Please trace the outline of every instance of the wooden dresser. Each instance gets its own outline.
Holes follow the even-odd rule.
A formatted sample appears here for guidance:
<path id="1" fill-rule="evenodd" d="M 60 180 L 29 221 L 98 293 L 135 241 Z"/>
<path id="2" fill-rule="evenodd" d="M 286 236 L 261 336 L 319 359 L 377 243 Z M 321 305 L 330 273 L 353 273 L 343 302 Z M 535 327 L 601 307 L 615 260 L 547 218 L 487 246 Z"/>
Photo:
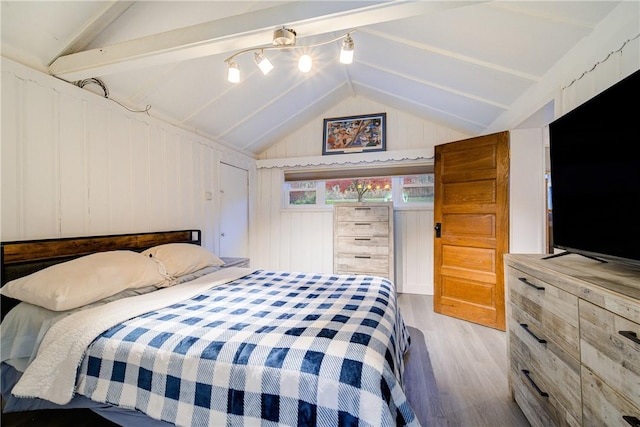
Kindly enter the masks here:
<path id="1" fill-rule="evenodd" d="M 603 263 L 573 254 L 551 259 L 542 259 L 546 255 L 518 255 L 508 254 L 504 256 L 507 292 L 508 351 L 510 364 L 509 385 L 511 393 L 532 426 L 640 426 L 640 270 L 612 263 Z"/>
<path id="2" fill-rule="evenodd" d="M 393 225 L 393 207 L 392 202 L 384 203 L 376 203 L 360 202 L 358 203 L 338 203 L 334 205 L 334 273 L 340 273 L 365 274 L 385 277 L 394 281 L 394 248 Z"/>

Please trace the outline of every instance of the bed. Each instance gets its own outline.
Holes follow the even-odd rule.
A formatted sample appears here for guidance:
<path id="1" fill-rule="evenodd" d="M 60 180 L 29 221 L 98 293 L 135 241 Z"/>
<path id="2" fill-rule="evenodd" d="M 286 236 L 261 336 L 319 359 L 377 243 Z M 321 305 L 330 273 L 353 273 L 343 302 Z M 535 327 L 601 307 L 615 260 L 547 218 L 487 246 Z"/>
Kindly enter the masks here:
<path id="1" fill-rule="evenodd" d="M 199 229 L 163 232 L 2 243 L 2 393 L 6 412 L 54 408 L 88 408 L 121 425 L 141 426 L 298 425 L 365 426 L 420 425 L 403 392 L 404 355 L 411 341 L 398 308 L 393 282 L 380 277 L 263 270 L 230 266 L 202 247 Z"/>

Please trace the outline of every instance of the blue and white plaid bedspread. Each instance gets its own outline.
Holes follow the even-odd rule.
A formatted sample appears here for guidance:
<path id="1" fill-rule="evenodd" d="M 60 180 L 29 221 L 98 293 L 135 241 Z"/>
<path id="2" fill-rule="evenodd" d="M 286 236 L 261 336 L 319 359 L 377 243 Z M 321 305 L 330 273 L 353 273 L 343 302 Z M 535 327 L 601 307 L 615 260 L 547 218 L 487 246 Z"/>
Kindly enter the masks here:
<path id="1" fill-rule="evenodd" d="M 394 285 L 387 280 L 377 277 L 258 271 L 245 277 L 214 288 L 198 296 L 127 321 L 105 332 L 90 346 L 80 368 L 77 392 L 94 400 L 141 411 L 151 417 L 184 426 L 261 425 L 387 426 L 419 424 L 402 389 L 403 354 L 408 346 L 409 337 L 398 309 Z"/>

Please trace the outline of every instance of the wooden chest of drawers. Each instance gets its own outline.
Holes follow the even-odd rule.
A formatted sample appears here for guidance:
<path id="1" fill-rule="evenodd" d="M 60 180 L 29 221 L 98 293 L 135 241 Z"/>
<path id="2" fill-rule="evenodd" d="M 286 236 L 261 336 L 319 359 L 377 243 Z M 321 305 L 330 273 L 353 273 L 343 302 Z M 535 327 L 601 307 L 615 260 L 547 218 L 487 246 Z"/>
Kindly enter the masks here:
<path id="1" fill-rule="evenodd" d="M 542 255 L 505 255 L 507 294 L 508 345 L 510 362 L 509 385 L 513 396 L 532 426 L 640 426 L 640 306 L 640 272 L 620 265 L 604 264 L 576 255 L 544 260 Z"/>
<path id="2" fill-rule="evenodd" d="M 385 277 L 394 280 L 393 224 L 393 210 L 392 203 L 339 203 L 334 205 L 334 273 L 368 274 Z"/>

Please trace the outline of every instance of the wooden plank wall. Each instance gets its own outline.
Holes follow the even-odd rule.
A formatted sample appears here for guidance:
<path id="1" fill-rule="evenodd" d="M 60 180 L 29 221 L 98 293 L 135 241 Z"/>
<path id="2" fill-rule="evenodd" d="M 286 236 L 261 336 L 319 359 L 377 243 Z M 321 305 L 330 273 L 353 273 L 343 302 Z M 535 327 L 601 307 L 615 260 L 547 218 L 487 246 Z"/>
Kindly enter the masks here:
<path id="1" fill-rule="evenodd" d="M 255 220 L 256 230 L 251 254 L 252 266 L 264 266 L 272 269 L 333 272 L 333 212 L 331 208 L 306 210 L 283 208 L 283 169 L 257 169 Z M 323 116 L 315 119 L 266 150 L 260 155 L 260 159 L 318 156 L 322 154 L 322 140 L 323 118 L 387 112 L 387 150 L 408 150 L 425 148 L 448 142 L 467 138 L 467 135 L 437 124 L 423 120 L 386 105 L 357 96 L 350 98 L 328 110 Z M 414 208 L 405 210 L 396 210 L 394 214 L 395 234 L 395 257 L 396 285 L 402 293 L 433 294 L 433 208 Z M 353 154 L 355 160 L 366 160 L 366 154 Z"/>
<path id="2" fill-rule="evenodd" d="M 203 230 L 203 244 L 211 250 L 217 251 L 218 207 L 216 196 L 207 201 L 205 193 L 218 194 L 217 182 L 219 162 L 223 161 L 249 170 L 253 169 L 254 160 L 193 133 L 153 118 L 143 113 L 131 113 L 108 99 L 28 68 L 9 60 L 2 59 L 2 175 L 1 240 L 6 241 L 196 228 Z"/>

